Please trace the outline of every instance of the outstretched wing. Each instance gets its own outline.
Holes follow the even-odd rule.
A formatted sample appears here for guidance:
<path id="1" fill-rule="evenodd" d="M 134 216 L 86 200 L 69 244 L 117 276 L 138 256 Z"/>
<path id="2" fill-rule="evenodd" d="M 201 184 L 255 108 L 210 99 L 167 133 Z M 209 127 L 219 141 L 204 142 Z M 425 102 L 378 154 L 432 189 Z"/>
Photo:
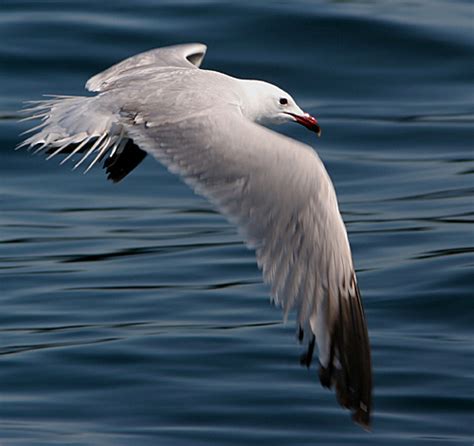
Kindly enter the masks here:
<path id="1" fill-rule="evenodd" d="M 368 428 L 370 420 L 372 383 L 370 351 L 366 322 L 352 261 L 346 230 L 340 214 L 333 185 L 321 161 L 310 147 L 262 127 L 243 118 L 237 108 L 218 107 L 181 119 L 174 119 L 172 123 L 160 121 L 153 106 L 138 111 L 122 107 L 124 126 L 130 136 L 139 147 L 155 157 L 173 172 L 181 176 L 197 192 L 208 198 L 227 216 L 239 226 L 248 244 L 256 250 L 258 264 L 263 271 L 264 280 L 271 285 L 271 295 L 275 302 L 282 307 L 286 316 L 291 309 L 296 308 L 301 340 L 307 338 L 308 350 L 301 361 L 309 367 L 315 340 L 319 351 L 321 383 L 327 387 L 335 386 L 340 404 L 352 410 L 355 421 Z"/>
<path id="2" fill-rule="evenodd" d="M 101 92 L 106 90 L 120 78 L 134 74 L 136 75 L 138 70 L 144 70 L 148 68 L 166 67 L 183 68 L 198 68 L 201 64 L 206 53 L 206 45 L 198 43 L 190 43 L 159 48 L 138 54 L 126 59 L 99 73 L 90 78 L 86 84 L 86 89 L 95 92 Z"/>
<path id="3" fill-rule="evenodd" d="M 239 226 L 248 244 L 255 248 L 258 262 L 266 282 L 270 284 L 272 297 L 286 314 L 296 308 L 300 339 L 308 342 L 308 349 L 301 361 L 309 367 L 316 342 L 320 361 L 320 382 L 327 387 L 335 387 L 340 404 L 353 411 L 354 420 L 365 427 L 370 423 L 372 385 L 370 351 L 366 323 L 345 227 L 340 215 L 333 185 L 320 159 L 310 147 L 250 122 L 243 117 L 231 88 L 226 88 L 226 78 L 221 74 L 176 68 L 139 76 L 136 72 L 125 81 L 122 70 L 117 70 L 115 88 L 94 97 L 57 98 L 39 104 L 34 110 L 34 117 L 43 119 L 39 132 L 26 140 L 22 145 L 39 145 L 37 151 L 52 149 L 51 157 L 74 148 L 63 162 L 87 146 L 91 146 L 76 165 L 81 165 L 87 158 L 93 158 L 87 169 L 109 156 L 106 167 L 115 169 L 109 176 L 118 181 L 144 157 L 141 150 L 152 155 L 185 180 L 197 192 L 210 199 L 227 216 Z M 122 156 L 121 161 L 114 161 L 114 156 Z M 209 81 L 216 88 L 208 89 Z"/>

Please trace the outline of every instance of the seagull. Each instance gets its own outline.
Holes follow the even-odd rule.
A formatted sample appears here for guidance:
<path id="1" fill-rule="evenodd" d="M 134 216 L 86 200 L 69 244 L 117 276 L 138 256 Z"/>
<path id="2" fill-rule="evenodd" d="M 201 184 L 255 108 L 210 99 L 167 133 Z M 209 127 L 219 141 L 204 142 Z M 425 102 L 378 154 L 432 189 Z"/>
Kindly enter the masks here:
<path id="1" fill-rule="evenodd" d="M 333 184 L 322 162 L 312 147 L 270 130 L 269 125 L 297 122 L 320 136 L 321 131 L 318 121 L 300 108 L 289 94 L 276 86 L 259 80 L 243 80 L 215 71 L 199 69 L 208 48 L 203 44 L 191 43 L 154 49 L 128 58 L 89 79 L 85 86 L 94 96 L 52 96 L 29 107 L 27 119 L 42 120 L 39 125 L 27 131 L 34 134 L 18 145 L 47 155 L 47 159 L 66 154 L 61 163 L 74 159 L 74 169 L 84 166 L 86 172 L 101 161 L 109 180 L 117 183 L 134 170 L 147 155 L 151 155 L 184 180 L 194 191 L 210 200 L 220 212 L 237 225 L 247 245 L 255 250 L 257 262 L 266 283 L 270 285 L 272 301 L 283 310 L 285 321 L 291 310 L 296 310 L 297 338 L 307 346 L 300 359 L 301 364 L 310 368 L 315 347 L 318 355 L 320 384 L 335 391 L 339 405 L 351 411 L 354 422 L 369 430 L 372 404 L 372 371 L 367 325 L 344 222 L 341 217 Z"/>

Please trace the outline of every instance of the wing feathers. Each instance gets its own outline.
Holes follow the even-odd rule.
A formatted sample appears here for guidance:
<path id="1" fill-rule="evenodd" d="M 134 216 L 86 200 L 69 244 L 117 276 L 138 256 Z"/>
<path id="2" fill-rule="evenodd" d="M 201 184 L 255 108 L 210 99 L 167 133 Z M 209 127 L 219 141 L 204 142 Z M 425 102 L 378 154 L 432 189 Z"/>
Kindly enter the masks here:
<path id="1" fill-rule="evenodd" d="M 24 141 L 17 148 L 29 146 L 28 150 L 35 148 L 34 153 L 45 151 L 48 155 L 47 160 L 62 154 L 68 154 L 59 164 L 63 164 L 78 154 L 82 155 L 72 169 L 76 169 L 89 159 L 89 164 L 83 173 L 86 173 L 97 163 L 105 159 L 104 166 L 107 170 L 108 179 L 118 182 L 134 169 L 146 156 L 146 152 L 142 151 L 131 141 L 111 109 L 107 109 L 101 101 L 108 99 L 101 97 L 58 97 L 38 103 L 35 107 L 24 111 L 35 114 L 34 118 L 41 117 L 43 122 L 30 130 L 38 132 Z"/>
<path id="2" fill-rule="evenodd" d="M 86 84 L 86 89 L 90 91 L 99 92 L 109 89 L 118 79 L 148 68 L 178 67 L 195 69 L 200 66 L 206 53 L 207 45 L 196 43 L 187 44 L 164 47 L 144 52 L 128 58 L 95 75 L 88 80 Z"/>
<path id="3" fill-rule="evenodd" d="M 349 244 L 331 181 L 321 161 L 311 148 L 246 120 L 238 107 L 224 84 L 222 98 L 216 92 L 212 98 L 216 105 L 201 107 L 210 100 L 200 88 L 204 78 L 199 76 L 192 96 L 177 93 L 193 79 L 190 73 L 204 73 L 199 70 L 179 70 L 179 76 L 172 72 L 161 78 L 166 86 L 170 76 L 176 78 L 169 91 L 160 85 L 143 85 L 143 89 L 131 99 L 129 87 L 107 90 L 116 79 L 123 78 L 129 70 L 140 69 L 150 63 L 159 66 L 172 60 L 191 67 L 200 63 L 205 51 L 202 47 L 182 47 L 179 51 L 147 53 L 123 62 L 88 80 L 88 88 L 106 92 L 91 98 L 68 97 L 51 99 L 33 107 L 30 112 L 44 121 L 36 128 L 38 132 L 22 143 L 41 151 L 48 147 L 49 158 L 68 152 L 65 161 L 77 154 L 83 154 L 75 167 L 92 158 L 87 170 L 102 159 L 109 179 L 119 181 L 138 165 L 148 152 L 177 174 L 198 193 L 208 198 L 232 221 L 237 223 L 248 245 L 256 249 L 257 261 L 266 282 L 270 284 L 272 297 L 283 310 L 285 318 L 292 309 L 296 309 L 300 338 L 308 343 L 302 362 L 309 367 L 316 345 L 319 354 L 321 384 L 326 387 L 334 387 L 340 404 L 352 411 L 354 420 L 365 427 L 369 427 L 371 406 L 371 364 L 366 322 L 354 272 Z M 215 74 L 209 74 L 216 83 L 222 79 Z"/>
<path id="4" fill-rule="evenodd" d="M 291 309 L 296 308 L 298 321 L 309 344 L 301 362 L 310 365 L 314 347 L 317 343 L 321 365 L 320 377 L 323 385 L 335 388 L 339 403 L 352 411 L 354 420 L 365 427 L 369 426 L 371 405 L 371 366 L 366 325 L 353 270 L 350 249 L 332 185 L 321 163 L 315 154 L 302 145 L 248 122 L 226 111 L 213 110 L 201 123 L 205 129 L 190 121 L 180 133 L 179 140 L 164 127 L 156 126 L 148 130 L 131 129 L 140 147 L 153 154 L 174 172 L 180 174 L 197 191 L 212 200 L 225 214 L 240 224 L 249 245 L 256 247 L 257 260 L 265 281 L 271 285 L 274 302 L 283 307 L 285 318 Z M 201 140 L 208 141 L 208 146 L 203 151 Z M 236 187 L 240 176 L 245 187 Z M 172 144 L 174 140 L 173 150 L 161 150 Z"/>
<path id="5" fill-rule="evenodd" d="M 331 330 L 330 349 L 329 359 L 327 367 L 321 365 L 319 375 L 321 384 L 327 388 L 335 387 L 339 403 L 353 412 L 353 420 L 368 430 L 370 423 L 370 417 L 372 402 L 371 398 L 372 384 L 370 348 L 364 312 L 362 306 L 359 289 L 353 275 L 350 286 L 345 292 L 341 291 L 338 295 L 338 310 L 333 322 Z"/>
<path id="6" fill-rule="evenodd" d="M 142 150 L 129 139 L 123 142 L 124 146 L 123 149 L 119 150 L 106 159 L 103 166 L 106 170 L 107 178 L 108 179 L 114 182 L 119 182 L 140 164 L 146 156 L 146 152 Z"/>

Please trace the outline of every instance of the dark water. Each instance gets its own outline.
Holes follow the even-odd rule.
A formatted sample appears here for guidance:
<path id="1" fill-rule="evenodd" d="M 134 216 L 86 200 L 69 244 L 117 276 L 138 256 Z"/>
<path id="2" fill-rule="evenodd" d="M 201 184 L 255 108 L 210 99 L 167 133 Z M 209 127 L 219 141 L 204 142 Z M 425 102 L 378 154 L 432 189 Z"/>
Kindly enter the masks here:
<path id="1" fill-rule="evenodd" d="M 474 158 L 473 149 L 474 11 L 470 0 L 237 2 L 202 1 L 38 1 L 0 0 L 0 356 L 0 445 L 297 445 L 331 444 L 412 445 L 470 445 L 473 441 L 474 388 L 473 271 Z M 204 66 L 238 76 L 269 80 L 292 92 L 303 108 L 320 118 L 324 136 L 317 142 L 310 133 L 292 126 L 281 130 L 316 146 L 333 177 L 349 232 L 368 319 L 373 350 L 375 385 L 373 434 L 354 426 L 331 394 L 320 387 L 315 372 L 300 368 L 293 323 L 282 324 L 280 312 L 271 306 L 251 252 L 245 249 L 234 229 L 207 204 L 150 158 L 119 186 L 107 183 L 100 168 L 85 176 L 13 149 L 26 125 L 15 122 L 23 100 L 39 99 L 43 93 L 81 94 L 86 78 L 127 56 L 156 46 L 200 40 L 210 46 Z"/>

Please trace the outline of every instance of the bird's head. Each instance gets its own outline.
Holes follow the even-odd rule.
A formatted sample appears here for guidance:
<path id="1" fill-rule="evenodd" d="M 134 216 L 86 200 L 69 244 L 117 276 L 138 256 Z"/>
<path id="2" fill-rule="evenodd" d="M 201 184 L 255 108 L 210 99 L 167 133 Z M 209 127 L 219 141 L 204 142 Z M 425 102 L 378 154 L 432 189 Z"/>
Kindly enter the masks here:
<path id="1" fill-rule="evenodd" d="M 288 122 L 296 122 L 315 132 L 319 137 L 321 133 L 321 129 L 317 120 L 312 116 L 301 109 L 296 103 L 292 96 L 283 90 L 271 84 L 261 81 L 244 81 L 245 89 L 245 99 L 243 102 L 243 112 L 246 117 L 258 123 L 265 125 L 280 124 Z"/>

